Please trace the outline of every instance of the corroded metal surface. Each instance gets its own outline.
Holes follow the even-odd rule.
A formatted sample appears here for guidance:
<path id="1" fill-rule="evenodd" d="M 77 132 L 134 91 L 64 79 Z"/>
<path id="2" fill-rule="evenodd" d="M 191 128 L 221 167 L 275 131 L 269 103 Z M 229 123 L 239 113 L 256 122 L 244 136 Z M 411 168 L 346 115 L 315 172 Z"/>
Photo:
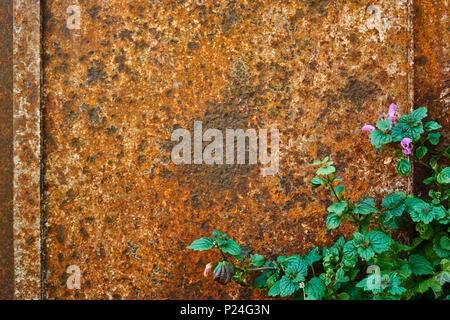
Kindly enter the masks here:
<path id="1" fill-rule="evenodd" d="M 13 21 L 13 1 L 4 1 L 0 7 L 0 111 L 0 245 L 0 299 L 12 299 L 14 296 L 14 268 L 13 245 L 13 182 L 13 150 L 12 146 L 13 134 L 12 126 L 13 102 L 13 87 L 12 56 L 13 39 L 12 35 Z"/>
<path id="2" fill-rule="evenodd" d="M 13 206 L 14 218 L 14 241 L 15 299 L 37 299 L 41 298 L 40 219 L 40 162 L 41 158 L 40 151 L 40 57 L 41 53 L 40 46 L 40 1 L 14 0 L 14 51 L 14 70 L 13 134 L 14 176 L 13 182 L 14 192 L 14 202 Z"/>
<path id="3" fill-rule="evenodd" d="M 450 126 L 450 113 L 449 109 L 450 103 L 450 50 L 449 45 L 450 41 L 449 2 L 445 1 L 420 0 L 415 2 L 415 16 L 414 33 L 415 43 L 414 80 L 415 108 L 427 106 L 429 110 L 430 118 L 438 120 L 447 130 L 443 130 L 444 139 L 442 143 L 449 143 L 449 137 L 448 129 Z M 415 193 L 422 193 L 427 192 L 427 188 L 423 185 L 422 181 L 427 175 L 426 168 L 417 165 L 414 180 L 414 189 Z"/>
<path id="4" fill-rule="evenodd" d="M 401 114 L 410 110 L 408 77 L 409 60 L 408 2 L 399 0 L 377 1 L 373 10 L 369 1 L 292 0 L 288 1 L 129 1 L 110 0 L 96 3 L 80 0 L 82 28 L 69 30 L 66 26 L 68 1 L 47 0 L 44 10 L 45 148 L 45 211 L 47 227 L 46 290 L 49 298 L 102 298 L 106 299 L 143 298 L 253 298 L 257 293 L 234 286 L 224 287 L 203 278 L 200 273 L 210 257 L 185 249 L 192 240 L 209 233 L 217 226 L 239 242 L 257 248 L 264 254 L 292 254 L 331 243 L 340 235 L 335 231 L 325 231 L 327 196 L 310 190 L 309 183 L 313 170 L 308 163 L 330 154 L 342 174 L 351 185 L 351 197 L 381 194 L 391 190 L 408 188 L 408 181 L 386 171 L 385 154 L 374 152 L 359 128 L 385 115 L 389 104 L 395 101 Z M 205 128 L 278 128 L 280 132 L 280 172 L 273 176 L 261 177 L 258 165 L 175 165 L 170 162 L 171 134 L 178 127 L 191 129 L 195 120 L 202 120 Z M 81 290 L 69 290 L 66 286 L 66 267 L 78 265 L 82 273 Z"/>
<path id="5" fill-rule="evenodd" d="M 448 94 L 449 88 L 445 84 L 445 80 L 450 78 L 450 32 L 449 34 L 450 24 L 449 15 L 450 9 L 450 5 L 448 1 L 440 1 L 423 0 L 419 1 L 415 1 L 415 23 L 414 27 L 415 47 L 415 75 L 414 79 L 415 83 L 415 107 L 427 106 L 430 110 L 430 118 L 439 119 L 444 127 L 448 128 L 450 124 L 449 110 L 450 98 L 444 99 L 445 95 Z M 448 131 L 443 133 L 448 135 Z"/>

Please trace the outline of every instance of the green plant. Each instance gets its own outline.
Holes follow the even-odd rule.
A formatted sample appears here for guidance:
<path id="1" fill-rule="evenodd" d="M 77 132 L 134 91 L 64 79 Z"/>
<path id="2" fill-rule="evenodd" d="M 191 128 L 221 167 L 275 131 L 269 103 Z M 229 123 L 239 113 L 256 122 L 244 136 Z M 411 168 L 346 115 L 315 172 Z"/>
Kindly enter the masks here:
<path id="1" fill-rule="evenodd" d="M 240 246 L 221 231 L 215 230 L 212 238 L 202 238 L 194 241 L 188 248 L 199 251 L 217 249 L 221 254 L 212 272 L 215 279 L 224 285 L 232 280 L 242 285 L 268 291 L 269 296 L 291 297 L 295 299 L 412 299 L 421 298 L 450 299 L 450 248 L 449 225 L 450 167 L 446 166 L 450 155 L 450 149 L 439 147 L 441 125 L 432 121 L 422 124 L 427 115 L 427 108 L 420 108 L 396 121 L 394 105 L 390 105 L 388 119 L 377 122 L 375 127 L 369 125 L 363 126 L 362 131 L 370 131 L 370 143 L 377 148 L 389 144 L 394 146 L 394 153 L 398 158 L 396 170 L 402 177 L 411 174 L 411 159 L 429 169 L 430 176 L 423 181 L 429 188 L 428 196 L 421 197 L 397 192 L 388 195 L 378 203 L 374 198 L 367 197 L 355 202 L 346 197 L 342 177 L 336 176 L 336 170 L 329 158 L 312 163 L 319 168 L 311 182 L 312 188 L 326 188 L 334 199 L 333 204 L 329 206 L 326 223 L 327 229 L 337 229 L 345 219 L 356 229 L 350 239 L 340 238 L 332 247 L 320 249 L 316 247 L 305 255 L 279 256 L 274 260 L 267 259 L 261 255 L 252 253 L 252 249 Z M 398 242 L 392 234 L 396 229 L 406 233 L 414 230 L 413 239 L 407 244 Z M 213 264 L 208 264 L 204 275 L 208 276 Z M 252 281 L 250 274 L 257 272 L 259 277 Z"/>

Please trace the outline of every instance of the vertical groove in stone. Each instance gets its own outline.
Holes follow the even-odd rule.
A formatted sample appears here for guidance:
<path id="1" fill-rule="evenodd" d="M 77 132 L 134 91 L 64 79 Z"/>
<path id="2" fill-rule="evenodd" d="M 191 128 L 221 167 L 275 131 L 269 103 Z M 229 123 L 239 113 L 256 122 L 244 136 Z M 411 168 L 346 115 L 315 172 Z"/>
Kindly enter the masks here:
<path id="1" fill-rule="evenodd" d="M 41 299 L 40 218 L 40 113 L 40 30 L 41 26 L 40 11 L 40 1 L 14 0 L 14 28 L 13 32 L 14 42 L 13 64 L 14 76 L 13 131 L 14 179 L 13 178 L 14 202 L 13 207 L 15 282 L 15 299 Z"/>
<path id="2" fill-rule="evenodd" d="M 12 59 L 12 48 L 13 40 L 12 36 L 13 16 L 13 4 L 12 0 L 2 2 L 0 6 L 0 78 L 0 244 L 0 299 L 12 299 L 14 296 L 14 262 L 13 239 L 13 211 L 12 207 L 13 189 L 13 150 L 12 145 L 13 133 L 12 126 L 13 86 Z"/>

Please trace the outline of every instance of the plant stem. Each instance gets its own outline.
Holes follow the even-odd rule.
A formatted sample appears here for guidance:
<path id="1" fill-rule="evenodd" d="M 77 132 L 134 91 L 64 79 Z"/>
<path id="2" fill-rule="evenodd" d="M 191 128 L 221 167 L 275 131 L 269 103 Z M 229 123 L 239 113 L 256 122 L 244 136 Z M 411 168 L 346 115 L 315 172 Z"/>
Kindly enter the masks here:
<path id="1" fill-rule="evenodd" d="M 276 270 L 276 268 L 274 267 L 259 267 L 255 268 L 249 268 L 248 271 L 257 271 L 272 270 Z"/>
<path id="2" fill-rule="evenodd" d="M 338 201 L 341 201 L 340 197 L 339 197 L 335 191 L 333 186 L 332 183 L 331 178 L 330 180 L 329 176 L 327 176 L 327 180 L 334 196 L 335 196 Z"/>

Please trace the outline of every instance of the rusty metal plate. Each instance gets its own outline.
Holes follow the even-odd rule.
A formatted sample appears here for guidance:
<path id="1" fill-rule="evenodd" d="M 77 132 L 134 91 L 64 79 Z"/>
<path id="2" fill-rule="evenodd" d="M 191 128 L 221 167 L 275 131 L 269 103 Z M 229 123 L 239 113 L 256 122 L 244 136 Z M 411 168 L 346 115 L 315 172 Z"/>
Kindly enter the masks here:
<path id="1" fill-rule="evenodd" d="M 395 189 L 407 189 L 411 182 L 386 170 L 385 153 L 376 153 L 360 130 L 361 125 L 373 122 L 386 114 L 389 103 L 396 102 L 400 114 L 412 109 L 410 8 L 408 1 L 392 0 L 372 2 L 359 0 L 207 1 L 86 1 L 46 0 L 43 7 L 43 69 L 44 171 L 43 210 L 45 219 L 44 294 L 49 299 L 181 299 L 256 298 L 258 293 L 235 286 L 224 287 L 201 277 L 202 268 L 212 257 L 185 249 L 193 239 L 209 234 L 216 226 L 241 243 L 251 246 L 266 255 L 303 253 L 315 246 L 329 245 L 342 233 L 350 232 L 348 225 L 339 231 L 325 231 L 327 195 L 311 190 L 308 184 L 314 170 L 309 165 L 313 160 L 330 155 L 349 184 L 349 196 L 354 199 L 363 195 L 380 195 Z M 262 164 L 174 164 L 171 155 L 174 145 L 170 138 L 176 129 L 186 129 L 194 136 L 194 121 L 202 121 L 203 130 L 216 129 L 225 134 L 227 129 L 279 130 L 279 148 L 272 147 L 271 152 L 279 151 L 279 169 L 272 175 L 261 175 Z M 68 266 L 77 266 L 81 273 L 80 290 L 70 290 L 66 284 Z"/>
<path id="2" fill-rule="evenodd" d="M 13 38 L 12 34 L 13 22 L 13 2 L 9 1 L 0 6 L 0 42 L 1 46 L 0 55 L 0 89 L 0 192 L 0 299 L 12 299 L 14 296 L 14 277 L 13 230 L 13 139 L 12 119 L 13 115 Z"/>

